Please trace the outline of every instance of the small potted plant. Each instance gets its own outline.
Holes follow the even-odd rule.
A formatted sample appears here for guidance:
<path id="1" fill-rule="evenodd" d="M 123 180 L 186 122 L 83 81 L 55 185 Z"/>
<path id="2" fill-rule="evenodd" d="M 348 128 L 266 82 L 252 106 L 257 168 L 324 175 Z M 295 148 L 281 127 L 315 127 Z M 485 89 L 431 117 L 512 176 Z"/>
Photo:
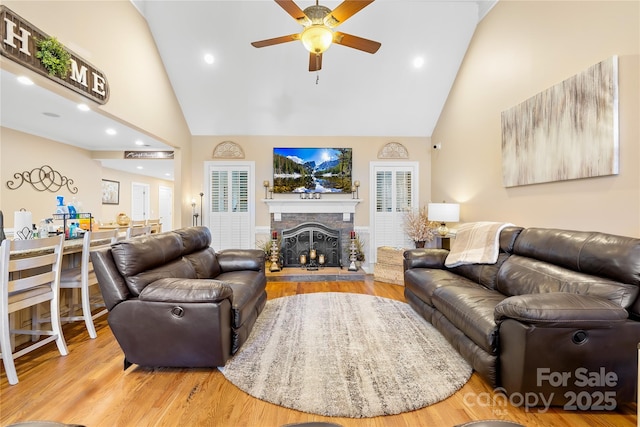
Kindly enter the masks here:
<path id="1" fill-rule="evenodd" d="M 406 212 L 404 217 L 403 226 L 404 230 L 407 234 L 414 242 L 416 248 L 420 248 L 424 247 L 426 242 L 430 242 L 434 239 L 436 232 L 433 222 L 429 221 L 426 206 L 418 209 L 413 209 Z"/>

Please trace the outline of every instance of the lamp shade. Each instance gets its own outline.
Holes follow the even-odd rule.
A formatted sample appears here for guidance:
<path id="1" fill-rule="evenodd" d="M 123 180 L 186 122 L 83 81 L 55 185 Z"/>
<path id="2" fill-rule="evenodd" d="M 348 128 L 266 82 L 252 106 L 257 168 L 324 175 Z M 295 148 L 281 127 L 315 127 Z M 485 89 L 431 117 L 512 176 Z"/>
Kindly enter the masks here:
<path id="1" fill-rule="evenodd" d="M 430 221 L 445 222 L 459 222 L 459 213 L 460 205 L 453 203 L 428 203 L 428 218 Z"/>

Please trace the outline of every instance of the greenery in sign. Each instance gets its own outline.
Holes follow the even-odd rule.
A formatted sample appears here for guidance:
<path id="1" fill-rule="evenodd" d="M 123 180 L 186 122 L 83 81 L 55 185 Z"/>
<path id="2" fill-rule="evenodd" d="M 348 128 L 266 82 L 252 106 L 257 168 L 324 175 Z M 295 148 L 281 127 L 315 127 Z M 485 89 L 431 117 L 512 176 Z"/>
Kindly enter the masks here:
<path id="1" fill-rule="evenodd" d="M 54 37 L 49 37 L 36 40 L 36 45 L 37 49 L 36 56 L 41 62 L 50 75 L 65 78 L 70 70 L 71 66 L 71 56 L 61 43 Z"/>

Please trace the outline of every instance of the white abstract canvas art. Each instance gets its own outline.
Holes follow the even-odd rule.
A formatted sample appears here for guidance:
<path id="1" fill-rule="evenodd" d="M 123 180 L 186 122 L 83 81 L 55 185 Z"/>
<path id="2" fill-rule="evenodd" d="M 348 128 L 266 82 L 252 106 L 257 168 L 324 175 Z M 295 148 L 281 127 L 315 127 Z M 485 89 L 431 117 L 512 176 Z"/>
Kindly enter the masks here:
<path id="1" fill-rule="evenodd" d="M 502 112 L 502 148 L 503 186 L 509 187 L 548 182 L 618 174 L 619 170 L 618 97 L 618 58 L 614 56 L 536 95 L 520 104 Z"/>

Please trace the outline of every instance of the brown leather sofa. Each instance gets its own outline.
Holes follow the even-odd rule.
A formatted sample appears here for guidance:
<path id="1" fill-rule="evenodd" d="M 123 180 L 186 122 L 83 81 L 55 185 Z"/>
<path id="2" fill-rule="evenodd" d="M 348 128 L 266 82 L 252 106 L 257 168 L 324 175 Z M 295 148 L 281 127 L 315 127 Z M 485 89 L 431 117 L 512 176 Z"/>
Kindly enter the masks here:
<path id="1" fill-rule="evenodd" d="M 264 268 L 264 252 L 256 249 L 216 251 L 210 247 L 211 235 L 207 227 L 191 227 L 118 242 L 105 249 L 92 252 L 91 258 L 104 300 L 109 311 L 108 322 L 125 355 L 125 368 L 132 364 L 151 367 L 206 367 L 223 366 L 231 355 L 235 353 L 246 340 L 258 316 L 266 304 L 266 278 Z"/>
<path id="2" fill-rule="evenodd" d="M 497 263 L 489 265 L 464 265 L 448 269 L 444 264 L 449 251 L 442 249 L 412 249 L 404 253 L 404 279 L 406 300 L 415 310 L 436 327 L 484 379 L 495 389 L 506 393 L 513 403 L 527 406 L 562 405 L 567 409 L 614 409 L 618 403 L 634 401 L 637 382 L 637 347 L 640 340 L 640 302 L 638 298 L 640 279 L 640 239 L 593 232 L 535 228 L 506 227 L 500 234 L 500 251 Z"/>

